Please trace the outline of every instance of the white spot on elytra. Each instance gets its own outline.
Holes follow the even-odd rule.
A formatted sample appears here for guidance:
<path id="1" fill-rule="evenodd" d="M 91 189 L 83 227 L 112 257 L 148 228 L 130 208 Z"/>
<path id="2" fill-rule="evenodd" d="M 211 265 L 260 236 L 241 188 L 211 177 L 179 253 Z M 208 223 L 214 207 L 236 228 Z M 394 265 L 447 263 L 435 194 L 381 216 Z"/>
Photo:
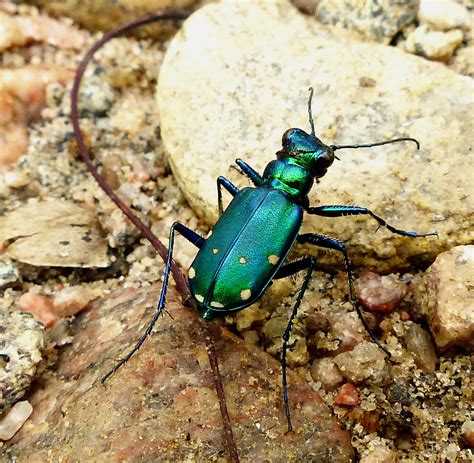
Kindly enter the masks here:
<path id="1" fill-rule="evenodd" d="M 197 301 L 202 303 L 204 301 L 204 297 L 202 295 L 196 294 L 195 297 Z"/>
<path id="2" fill-rule="evenodd" d="M 217 254 L 219 251 L 219 249 L 217 248 L 212 248 L 212 252 L 213 254 Z"/>
<path id="3" fill-rule="evenodd" d="M 251 296 L 251 290 L 249 289 L 245 289 L 240 292 L 241 299 L 244 300 L 248 300 Z"/>
<path id="4" fill-rule="evenodd" d="M 193 279 L 195 277 L 196 273 L 194 268 L 192 267 L 191 266 L 188 272 L 188 277 L 189 279 Z"/>
<path id="5" fill-rule="evenodd" d="M 239 262 L 242 264 L 247 264 L 248 262 L 246 258 L 244 257 L 240 257 Z"/>
<path id="6" fill-rule="evenodd" d="M 279 259 L 280 258 L 276 255 L 270 255 L 269 257 L 268 255 L 268 260 L 270 264 L 275 265 L 278 263 Z"/>
<path id="7" fill-rule="evenodd" d="M 215 301 L 211 301 L 210 306 L 216 308 L 224 308 L 224 305 L 222 303 Z"/>
<path id="8" fill-rule="evenodd" d="M 206 237 L 207 238 L 209 238 L 212 234 L 213 233 L 212 230 L 210 230 Z"/>

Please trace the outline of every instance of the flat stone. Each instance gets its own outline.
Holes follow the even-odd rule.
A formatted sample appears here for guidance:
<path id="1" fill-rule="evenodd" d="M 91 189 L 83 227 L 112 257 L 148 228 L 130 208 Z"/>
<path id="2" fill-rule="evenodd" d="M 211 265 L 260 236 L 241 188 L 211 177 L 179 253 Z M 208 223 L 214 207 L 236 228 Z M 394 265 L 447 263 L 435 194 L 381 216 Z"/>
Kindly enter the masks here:
<path id="1" fill-rule="evenodd" d="M 159 11 L 191 7 L 197 0 L 149 0 L 145 1 L 127 0 L 50 0 L 33 0 L 31 3 L 35 4 L 45 9 L 51 16 L 60 17 L 66 16 L 73 19 L 84 27 L 91 30 L 110 30 L 120 25 L 145 16 L 150 15 Z M 138 33 L 142 36 L 153 37 L 162 37 L 167 34 L 173 29 L 170 25 L 163 22 L 159 22 L 141 29 Z"/>
<path id="2" fill-rule="evenodd" d="M 378 0 L 367 0 L 361 3 L 360 0 L 320 0 L 316 10 L 316 18 L 323 23 L 337 25 L 354 30 L 373 40 L 388 44 L 394 36 L 406 26 L 413 22 L 416 17 L 418 2 L 415 0 L 403 0 L 394 2 L 389 0 L 382 1 Z"/>
<path id="3" fill-rule="evenodd" d="M 382 228 L 375 234 L 378 225 L 367 217 L 325 218 L 306 216 L 304 230 L 335 236 L 347 243 L 353 263 L 383 273 L 429 264 L 438 253 L 450 246 L 473 241 L 474 233 L 467 217 L 473 206 L 470 200 L 471 171 L 466 168 L 471 138 L 463 135 L 473 133 L 472 104 L 473 81 L 446 69 L 443 65 L 410 55 L 396 48 L 357 42 L 340 32 L 337 37 L 313 19 L 304 16 L 286 2 L 221 3 L 206 5 L 188 19 L 170 44 L 160 73 L 157 97 L 160 113 L 162 138 L 175 176 L 191 206 L 210 224 L 217 220 L 216 177 L 224 175 L 241 188 L 250 183 L 232 168 L 235 158 L 242 158 L 261 173 L 279 148 L 282 133 L 291 126 L 309 130 L 307 111 L 308 87 L 315 87 L 313 110 L 317 135 L 327 144 L 340 144 L 373 142 L 409 135 L 420 139 L 421 151 L 411 143 L 399 143 L 376 148 L 339 151 L 339 158 L 309 196 L 311 204 L 355 204 L 370 208 L 396 227 L 421 232 L 439 231 L 440 237 L 414 239 L 397 236 Z M 321 252 L 307 246 L 299 251 L 315 253 L 322 265 L 341 265 L 341 255 Z"/>
<path id="4" fill-rule="evenodd" d="M 28 399 L 34 408 L 33 414 L 18 433 L 2 448 L 2 452 L 19 462 L 68 460 L 81 461 L 222 461 L 227 458 L 219 409 L 203 337 L 196 314 L 178 303 L 175 291 L 169 291 L 167 309 L 173 318 L 166 314 L 160 318 L 157 328 L 134 357 L 102 386 L 98 381 L 136 341 L 148 323 L 156 305 L 161 285 L 139 290 L 134 289 L 120 290 L 91 304 L 73 323 L 74 342 L 59 352 L 56 370 L 43 373 Z M 353 455 L 349 434 L 342 430 L 316 392 L 299 376 L 289 372 L 291 410 L 295 432 L 288 434 L 283 405 L 279 362 L 255 347 L 249 346 L 216 323 L 211 328 L 238 450 L 241 461 L 273 461 L 348 462 Z"/>
<path id="5" fill-rule="evenodd" d="M 430 328 L 437 346 L 443 350 L 459 345 L 471 353 L 474 349 L 474 301 L 472 291 L 474 284 L 474 246 L 470 246 L 459 246 L 439 255 L 434 263 L 427 271 L 424 277 L 424 285 L 420 290 L 423 314 L 427 317 Z"/>

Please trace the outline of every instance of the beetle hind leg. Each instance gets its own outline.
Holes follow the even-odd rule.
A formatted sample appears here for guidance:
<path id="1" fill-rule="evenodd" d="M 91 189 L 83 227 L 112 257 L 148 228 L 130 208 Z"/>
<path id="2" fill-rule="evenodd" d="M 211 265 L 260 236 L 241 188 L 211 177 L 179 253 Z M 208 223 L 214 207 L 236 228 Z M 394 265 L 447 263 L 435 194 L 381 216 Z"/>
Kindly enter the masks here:
<path id="1" fill-rule="evenodd" d="M 151 333 L 155 324 L 165 309 L 166 295 L 171 271 L 171 267 L 174 243 L 175 232 L 178 232 L 194 245 L 199 248 L 203 246 L 205 239 L 190 229 L 178 222 L 174 222 L 170 229 L 168 251 L 165 269 L 164 273 L 163 284 L 158 305 L 154 315 L 145 332 L 128 354 L 122 359 L 109 371 L 99 380 L 103 383 L 133 356 L 135 352 L 139 349 L 146 339 Z"/>
<path id="2" fill-rule="evenodd" d="M 292 348 L 289 342 L 293 322 L 298 310 L 305 292 L 308 286 L 312 272 L 315 266 L 316 260 L 312 257 L 304 257 L 303 259 L 287 264 L 280 268 L 274 278 L 275 279 L 281 279 L 295 274 L 303 270 L 308 269 L 302 285 L 299 291 L 289 319 L 288 324 L 283 335 L 283 340 L 281 360 L 282 370 L 282 382 L 285 413 L 288 425 L 288 432 L 293 431 L 290 412 L 289 404 L 287 380 L 287 373 L 286 356 L 288 348 Z"/>

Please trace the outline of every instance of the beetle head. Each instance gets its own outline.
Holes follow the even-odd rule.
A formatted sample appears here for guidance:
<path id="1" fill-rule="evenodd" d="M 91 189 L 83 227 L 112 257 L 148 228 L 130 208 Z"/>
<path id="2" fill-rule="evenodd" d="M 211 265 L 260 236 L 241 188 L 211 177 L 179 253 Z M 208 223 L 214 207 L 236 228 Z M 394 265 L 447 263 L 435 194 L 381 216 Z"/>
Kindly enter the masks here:
<path id="1" fill-rule="evenodd" d="M 329 166 L 334 162 L 335 156 L 332 148 L 326 145 L 313 134 L 307 134 L 304 130 L 295 128 L 290 128 L 283 134 L 282 143 L 283 150 L 278 153 L 278 157 L 287 157 L 293 159 L 296 163 L 309 170 L 315 178 L 319 178 L 325 175 Z"/>

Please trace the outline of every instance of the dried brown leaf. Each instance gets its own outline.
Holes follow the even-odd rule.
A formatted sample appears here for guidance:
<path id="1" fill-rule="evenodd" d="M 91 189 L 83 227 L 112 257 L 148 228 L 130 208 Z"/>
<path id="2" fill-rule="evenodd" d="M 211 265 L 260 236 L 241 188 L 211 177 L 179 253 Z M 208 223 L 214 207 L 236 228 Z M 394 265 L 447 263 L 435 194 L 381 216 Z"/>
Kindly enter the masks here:
<path id="1" fill-rule="evenodd" d="M 95 214 L 91 211 L 75 204 L 57 200 L 50 200 L 37 203 L 27 204 L 11 212 L 0 218 L 0 243 L 6 255 L 12 258 L 32 265 L 43 266 L 82 267 L 107 267 L 109 263 L 107 252 L 107 244 Z"/>

